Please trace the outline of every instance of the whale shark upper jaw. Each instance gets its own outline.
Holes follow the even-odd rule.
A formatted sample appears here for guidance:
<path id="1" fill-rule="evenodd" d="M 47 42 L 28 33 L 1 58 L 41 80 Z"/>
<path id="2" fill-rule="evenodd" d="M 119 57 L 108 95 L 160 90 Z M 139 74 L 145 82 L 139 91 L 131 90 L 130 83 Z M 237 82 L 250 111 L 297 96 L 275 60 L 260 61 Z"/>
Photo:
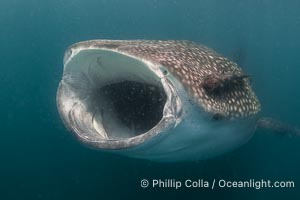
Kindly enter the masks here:
<path id="1" fill-rule="evenodd" d="M 142 143 L 149 139 L 174 127 L 182 120 L 182 103 L 174 84 L 180 84 L 169 74 L 167 74 L 166 69 L 162 66 L 138 59 L 128 55 L 104 49 L 85 49 L 73 47 L 66 52 L 64 62 L 64 74 L 59 86 L 57 97 L 57 102 L 60 114 L 67 127 L 83 142 L 95 148 L 108 149 L 119 149 L 132 147 Z M 179 88 L 182 86 L 175 86 Z"/>

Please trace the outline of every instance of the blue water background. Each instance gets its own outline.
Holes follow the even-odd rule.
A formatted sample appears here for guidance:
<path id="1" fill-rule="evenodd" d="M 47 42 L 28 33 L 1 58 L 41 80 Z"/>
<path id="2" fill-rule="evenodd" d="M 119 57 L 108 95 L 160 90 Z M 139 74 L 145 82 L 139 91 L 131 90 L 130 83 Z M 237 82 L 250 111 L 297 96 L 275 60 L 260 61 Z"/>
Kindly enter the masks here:
<path id="1" fill-rule="evenodd" d="M 58 116 L 55 99 L 57 86 L 62 74 L 62 62 L 64 51 L 71 44 L 79 41 L 93 39 L 182 39 L 195 41 L 206 45 L 239 63 L 252 77 L 253 86 L 262 104 L 262 115 L 274 117 L 294 125 L 300 126 L 300 36 L 300 0 L 228 0 L 224 1 L 218 0 L 89 0 L 82 1 L 76 0 L 1 0 L 0 5 L 0 70 L 0 128 L 0 199 L 162 199 L 170 198 L 199 199 L 275 199 L 300 199 L 300 142 L 299 138 L 275 137 L 268 132 L 258 131 L 251 141 L 237 150 L 210 160 L 188 163 L 162 164 L 121 157 L 88 149 L 77 142 L 65 128 Z M 202 179 L 209 180 L 222 178 L 232 180 L 264 179 L 277 180 L 294 180 L 297 188 L 265 189 L 222 189 L 212 190 L 200 188 L 190 189 L 142 189 L 139 181 L 144 178 L 171 178 L 179 180 L 192 179 Z"/>

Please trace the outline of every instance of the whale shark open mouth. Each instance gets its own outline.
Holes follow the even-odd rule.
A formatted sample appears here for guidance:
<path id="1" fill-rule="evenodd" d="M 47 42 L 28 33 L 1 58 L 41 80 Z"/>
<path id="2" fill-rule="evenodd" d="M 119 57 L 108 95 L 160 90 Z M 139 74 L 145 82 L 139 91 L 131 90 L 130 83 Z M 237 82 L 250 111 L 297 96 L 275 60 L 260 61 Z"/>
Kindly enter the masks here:
<path id="1" fill-rule="evenodd" d="M 144 142 L 153 137 L 175 126 L 181 119 L 181 102 L 171 81 L 165 77 L 165 71 L 159 65 L 155 65 L 118 52 L 102 49 L 90 49 L 70 48 L 66 53 L 64 64 L 64 74 L 58 89 L 57 101 L 60 114 L 67 127 L 82 141 L 90 146 L 103 149 L 118 149 L 132 147 Z"/>
<path id="2" fill-rule="evenodd" d="M 94 107 L 99 107 L 94 119 L 93 120 L 96 129 L 101 121 L 95 118 L 101 116 L 104 130 L 99 130 L 99 133 L 106 133 L 105 138 L 112 139 L 119 139 L 130 138 L 144 133 L 152 129 L 162 119 L 164 106 L 166 102 L 166 95 L 161 85 L 157 85 L 144 82 L 126 81 L 127 80 L 106 85 L 93 92 L 94 96 Z"/>

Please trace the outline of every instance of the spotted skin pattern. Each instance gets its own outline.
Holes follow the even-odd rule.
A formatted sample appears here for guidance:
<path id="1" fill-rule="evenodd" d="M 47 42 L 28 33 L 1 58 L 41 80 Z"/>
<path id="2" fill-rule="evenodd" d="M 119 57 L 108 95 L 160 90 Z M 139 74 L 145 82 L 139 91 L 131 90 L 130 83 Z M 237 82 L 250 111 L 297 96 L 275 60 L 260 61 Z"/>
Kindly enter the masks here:
<path id="1" fill-rule="evenodd" d="M 205 81 L 209 76 L 221 77 L 230 75 L 238 77 L 242 77 L 246 76 L 240 67 L 235 63 L 217 53 L 213 50 L 207 47 L 188 41 L 177 41 L 173 40 L 163 41 L 139 40 L 124 41 L 120 40 L 93 40 L 77 43 L 69 48 L 100 48 L 113 50 L 139 58 L 144 59 L 163 66 L 174 76 L 181 82 L 190 95 L 205 111 L 217 116 L 225 117 L 231 119 L 243 119 L 257 114 L 260 110 L 260 103 L 252 89 L 248 78 L 243 78 L 238 81 L 232 80 L 233 84 L 229 84 L 230 87 L 219 88 L 217 92 L 209 92 L 204 88 Z"/>

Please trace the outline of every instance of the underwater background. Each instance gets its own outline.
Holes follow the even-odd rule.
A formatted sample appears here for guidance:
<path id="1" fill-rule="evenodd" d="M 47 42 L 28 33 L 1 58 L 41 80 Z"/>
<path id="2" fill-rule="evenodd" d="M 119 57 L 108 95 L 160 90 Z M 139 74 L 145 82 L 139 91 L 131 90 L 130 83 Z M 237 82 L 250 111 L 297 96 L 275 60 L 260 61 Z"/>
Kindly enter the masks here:
<path id="1" fill-rule="evenodd" d="M 62 75 L 63 67 L 62 62 L 65 49 L 75 42 L 91 39 L 164 39 L 191 40 L 208 46 L 237 62 L 252 78 L 253 87 L 262 104 L 262 116 L 274 117 L 290 124 L 300 126 L 300 0 L 294 0 L 162 0 L 39 0 L 0 0 L 0 69 L 0 111 L 1 138 L 0 143 L 0 199 L 154 199 L 171 199 L 175 198 L 198 199 L 300 199 L 300 139 L 295 137 L 282 137 L 258 130 L 252 140 L 235 151 L 207 160 L 195 162 L 169 163 L 165 164 L 123 157 L 90 149 L 81 144 L 67 131 L 59 117 L 56 105 L 56 90 Z M 295 182 L 295 188 L 219 188 L 214 190 L 203 188 L 176 189 L 172 188 L 141 188 L 140 183 L 142 179 L 210 180 L 222 178 L 228 180 L 268 179 L 274 181 L 283 181 L 290 180 Z"/>

